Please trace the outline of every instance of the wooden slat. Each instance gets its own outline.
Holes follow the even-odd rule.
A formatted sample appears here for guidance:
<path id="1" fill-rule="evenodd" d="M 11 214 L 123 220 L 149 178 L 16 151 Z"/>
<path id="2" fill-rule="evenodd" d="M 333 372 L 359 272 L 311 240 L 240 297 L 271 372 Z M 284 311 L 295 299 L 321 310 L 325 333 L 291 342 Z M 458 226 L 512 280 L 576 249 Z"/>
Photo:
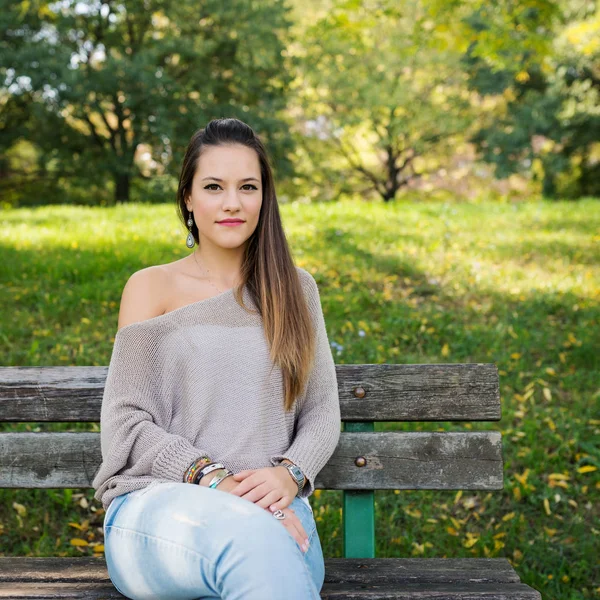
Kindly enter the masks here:
<path id="1" fill-rule="evenodd" d="M 315 488 L 352 490 L 373 489 L 480 489 L 484 490 L 503 489 L 503 469 L 501 433 L 496 431 L 442 432 L 387 432 L 341 432 L 338 447 L 315 480 Z M 92 432 L 46 432 L 42 433 L 0 433 L 0 488 L 80 488 L 89 487 L 101 462 L 100 434 Z M 363 456 L 367 463 L 360 468 L 354 462 Z"/>
<path id="2" fill-rule="evenodd" d="M 398 365 L 388 364 L 336 365 L 342 421 L 496 421 L 501 419 L 501 410 L 497 367 L 492 363 L 471 363 L 467 364 L 432 364 Z M 51 367 L 0 367 L 0 422 L 99 422 L 101 402 L 108 368 L 103 366 Z"/>
<path id="3" fill-rule="evenodd" d="M 329 584 L 325 583 L 320 594 L 321 600 L 480 600 L 542 600 L 540 593 L 525 584 L 413 584 L 379 584 L 375 586 L 370 584 L 361 585 L 353 584 Z M 100 584 L 70 583 L 36 584 L 26 583 L 14 583 L 0 589 L 0 597 L 4 600 L 56 600 L 69 598 L 91 600 L 122 599 L 126 597 L 121 595 L 111 583 Z"/>
<path id="4" fill-rule="evenodd" d="M 425 558 L 343 559 L 325 559 L 325 581 L 320 598 L 421 599 L 471 599 L 480 598 L 488 600 L 542 600 L 539 592 L 521 583 L 517 574 L 506 558 L 461 558 L 455 559 Z M 0 598 L 120 598 L 109 579 L 104 558 L 83 557 L 79 558 L 53 557 L 48 558 L 26 557 L 0 557 Z"/>

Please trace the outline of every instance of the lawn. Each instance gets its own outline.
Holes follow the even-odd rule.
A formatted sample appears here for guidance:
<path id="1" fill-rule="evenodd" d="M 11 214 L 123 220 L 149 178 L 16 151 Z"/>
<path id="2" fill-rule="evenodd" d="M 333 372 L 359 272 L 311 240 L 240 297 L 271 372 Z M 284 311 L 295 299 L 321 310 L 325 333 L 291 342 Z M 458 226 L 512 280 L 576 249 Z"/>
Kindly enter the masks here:
<path id="1" fill-rule="evenodd" d="M 318 282 L 335 363 L 496 363 L 500 374 L 502 420 L 494 423 L 379 423 L 375 430 L 460 430 L 466 427 L 503 432 L 505 472 L 503 491 L 376 491 L 377 557 L 507 557 L 525 582 L 541 591 L 545 600 L 600 598 L 600 411 L 599 326 L 600 304 L 600 204 L 594 198 L 578 202 L 478 203 L 469 204 L 405 201 L 388 206 L 357 201 L 311 205 L 293 203 L 280 207 L 296 264 L 310 271 Z M 130 273 L 146 266 L 174 261 L 186 255 L 186 229 L 177 221 L 174 204 L 135 204 L 109 208 L 58 206 L 3 211 L 0 215 L 0 331 L 1 365 L 108 365 L 115 333 L 121 290 Z M 103 509 L 90 490 L 4 490 L 0 490 L 0 546 L 4 555 L 63 556 L 102 554 Z M 317 490 L 311 498 L 325 557 L 341 557 L 341 491 Z M 99 431 L 98 424 L 0 424 L 2 431 Z"/>

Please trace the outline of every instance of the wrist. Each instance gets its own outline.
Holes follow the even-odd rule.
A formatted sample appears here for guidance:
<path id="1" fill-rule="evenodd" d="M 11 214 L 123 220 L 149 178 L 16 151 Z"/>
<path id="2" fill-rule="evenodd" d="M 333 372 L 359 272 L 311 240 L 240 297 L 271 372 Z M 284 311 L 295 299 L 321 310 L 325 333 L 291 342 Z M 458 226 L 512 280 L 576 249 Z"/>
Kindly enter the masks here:
<path id="1" fill-rule="evenodd" d="M 300 468 L 294 463 L 288 459 L 281 459 L 278 465 L 287 470 L 293 486 L 294 490 L 294 495 L 299 496 L 302 488 L 303 489 L 306 482 L 306 478 Z M 299 484 L 296 478 L 295 474 L 292 473 L 292 469 L 289 468 L 290 465 L 296 467 L 295 471 L 303 476 L 304 476 L 304 480 Z"/>
<path id="2" fill-rule="evenodd" d="M 200 485 L 204 487 L 208 487 L 211 482 L 213 478 L 227 471 L 225 470 L 227 469 L 214 469 L 216 470 L 212 471 L 200 479 L 199 484 Z"/>

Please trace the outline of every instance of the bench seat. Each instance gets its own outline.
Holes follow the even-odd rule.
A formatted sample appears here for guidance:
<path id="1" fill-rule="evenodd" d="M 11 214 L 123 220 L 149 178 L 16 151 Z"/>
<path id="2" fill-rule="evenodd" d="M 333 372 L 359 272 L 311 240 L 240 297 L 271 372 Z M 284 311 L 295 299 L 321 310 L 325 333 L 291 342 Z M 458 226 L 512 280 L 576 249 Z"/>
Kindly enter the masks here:
<path id="1" fill-rule="evenodd" d="M 326 577 L 321 594 L 321 599 L 423 600 L 427 599 L 446 600 L 472 600 L 481 598 L 487 600 L 542 600 L 539 592 L 520 582 L 519 577 L 506 558 L 331 558 L 325 559 Z M 110 582 L 103 557 L 0 557 L 0 599 L 42 599 L 77 598 L 93 600 L 103 598 L 123 598 Z"/>

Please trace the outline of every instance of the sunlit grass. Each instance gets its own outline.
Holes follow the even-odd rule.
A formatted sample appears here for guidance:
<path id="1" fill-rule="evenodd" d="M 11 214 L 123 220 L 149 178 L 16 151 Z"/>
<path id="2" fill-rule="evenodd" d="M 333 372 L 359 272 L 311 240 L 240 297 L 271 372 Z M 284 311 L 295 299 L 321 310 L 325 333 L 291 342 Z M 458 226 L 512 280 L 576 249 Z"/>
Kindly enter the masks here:
<path id="1" fill-rule="evenodd" d="M 336 363 L 441 363 L 492 362 L 499 366 L 503 420 L 493 423 L 376 423 L 376 430 L 500 430 L 504 435 L 505 487 L 500 491 L 376 491 L 377 556 L 454 557 L 507 557 L 525 581 L 552 599 L 592 598 L 600 595 L 598 562 L 600 473 L 599 351 L 600 213 L 597 200 L 574 203 L 479 204 L 401 203 L 390 206 L 351 202 L 312 205 L 290 204 L 281 209 L 296 262 L 316 277 Z M 174 261 L 186 255 L 186 229 L 177 221 L 174 205 L 131 205 L 108 209 L 64 206 L 2 212 L 0 280 L 2 365 L 108 365 L 122 288 L 130 273 L 149 265 Z M 0 545 L 6 555 L 89 555 L 102 552 L 102 509 L 90 490 L 1 490 Z M 342 556 L 341 491 L 317 490 L 311 499 L 326 557 Z M 65 425 L 28 424 L 3 426 L 4 430 L 98 430 L 98 424 Z"/>

